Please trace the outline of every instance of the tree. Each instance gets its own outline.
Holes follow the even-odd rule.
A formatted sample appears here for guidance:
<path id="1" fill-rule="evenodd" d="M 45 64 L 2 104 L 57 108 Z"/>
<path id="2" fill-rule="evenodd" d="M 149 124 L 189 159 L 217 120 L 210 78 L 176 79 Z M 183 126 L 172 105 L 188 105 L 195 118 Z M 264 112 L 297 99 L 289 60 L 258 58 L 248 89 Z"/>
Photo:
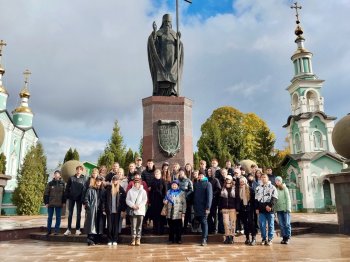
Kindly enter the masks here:
<path id="1" fill-rule="evenodd" d="M 111 169 L 114 162 L 114 155 L 107 147 L 102 154 L 100 156 L 98 160 L 98 166 L 100 166 L 104 165 L 108 168 L 106 169 L 109 170 Z"/>
<path id="2" fill-rule="evenodd" d="M 6 157 L 4 153 L 1 153 L 0 156 L 0 174 L 5 174 L 6 172 Z"/>
<path id="3" fill-rule="evenodd" d="M 271 168 L 276 167 L 275 158 L 274 143 L 275 145 L 275 137 L 266 126 L 262 126 L 260 130 L 258 131 L 256 140 L 257 144 L 255 154 L 256 156 L 255 161 L 256 159 L 258 165 L 264 168 L 271 167 Z"/>
<path id="4" fill-rule="evenodd" d="M 121 165 L 119 166 L 124 166 L 125 156 L 126 151 L 123 142 L 123 138 L 120 132 L 118 121 L 116 120 L 114 124 L 113 131 L 110 139 L 108 143 L 108 147 L 111 152 L 113 153 L 114 157 L 114 162 L 117 162 Z"/>
<path id="5" fill-rule="evenodd" d="M 131 148 L 130 147 L 125 156 L 124 167 L 123 165 L 124 169 L 124 170 L 128 170 L 128 167 L 130 163 L 134 162 L 134 154 Z"/>
<path id="6" fill-rule="evenodd" d="M 230 159 L 234 161 L 246 159 L 259 160 L 268 163 L 273 156 L 271 149 L 274 145 L 274 136 L 268 128 L 265 122 L 256 115 L 252 113 L 245 114 L 232 107 L 226 106 L 214 110 L 212 114 L 201 127 L 201 136 L 197 144 L 199 157 L 209 163 L 213 157 L 218 158 L 220 166 L 224 166 L 226 160 Z M 270 141 L 270 145 L 266 140 L 266 139 Z M 265 136 L 262 138 L 258 138 L 261 136 Z M 266 156 L 262 154 L 267 154 Z"/>
<path id="7" fill-rule="evenodd" d="M 77 149 L 74 149 L 72 156 L 72 160 L 76 160 L 79 161 L 80 159 L 79 153 L 78 153 Z"/>
<path id="8" fill-rule="evenodd" d="M 117 119 L 114 124 L 114 125 L 111 137 L 108 142 L 105 148 L 103 153 L 100 156 L 98 160 L 98 164 L 99 166 L 104 165 L 109 169 L 111 168 L 114 162 L 118 162 L 122 168 L 124 166 L 126 153 L 125 147 L 123 143 L 123 138 L 120 132 L 120 128 L 119 127 Z"/>
<path id="9" fill-rule="evenodd" d="M 18 185 L 14 191 L 13 198 L 13 202 L 17 207 L 17 213 L 21 215 L 32 215 L 39 214 L 40 207 L 43 201 L 43 196 L 48 177 L 46 170 L 46 157 L 44 153 L 42 145 L 39 142 L 36 146 L 32 146 L 26 155 L 22 166 L 20 172 L 17 177 Z"/>
<path id="10" fill-rule="evenodd" d="M 72 148 L 68 148 L 70 149 L 66 152 L 63 163 L 67 162 L 68 161 L 73 159 L 73 152 Z"/>
<path id="11" fill-rule="evenodd" d="M 199 170 L 200 166 L 200 158 L 198 154 L 198 152 L 194 152 L 193 157 L 193 167 L 195 170 Z"/>

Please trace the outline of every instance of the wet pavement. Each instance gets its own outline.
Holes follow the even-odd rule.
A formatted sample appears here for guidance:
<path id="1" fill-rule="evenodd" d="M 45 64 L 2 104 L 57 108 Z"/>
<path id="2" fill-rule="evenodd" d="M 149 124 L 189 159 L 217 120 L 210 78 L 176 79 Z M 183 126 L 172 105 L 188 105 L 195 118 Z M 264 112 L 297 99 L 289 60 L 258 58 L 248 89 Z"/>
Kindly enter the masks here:
<path id="1" fill-rule="evenodd" d="M 62 243 L 31 240 L 26 239 L 0 242 L 0 258 L 1 262 L 10 261 L 106 261 L 241 261 L 318 261 L 350 261 L 350 237 L 342 235 L 329 235 L 309 234 L 294 237 L 289 245 L 283 245 L 279 244 L 279 239 L 276 238 L 272 246 L 245 246 L 242 240 L 234 245 L 214 244 L 209 243 L 207 247 L 202 247 L 196 244 L 169 245 L 161 244 L 143 244 L 139 247 L 133 247 L 121 244 L 117 246 L 97 245 L 99 246 L 90 246 L 80 243 Z"/>
<path id="2" fill-rule="evenodd" d="M 0 216 L 0 231 L 7 230 L 25 228 L 37 227 L 46 226 L 47 220 L 47 216 Z M 292 213 L 291 222 L 301 222 L 318 223 L 333 224 L 337 224 L 337 214 L 328 214 L 306 213 Z M 67 220 L 68 216 L 64 217 L 66 218 L 62 218 L 61 228 L 67 228 Z M 82 225 L 84 220 L 84 215 L 82 212 Z M 74 229 L 75 222 L 73 217 L 73 222 L 72 224 Z M 53 224 L 54 226 L 54 219 Z"/>

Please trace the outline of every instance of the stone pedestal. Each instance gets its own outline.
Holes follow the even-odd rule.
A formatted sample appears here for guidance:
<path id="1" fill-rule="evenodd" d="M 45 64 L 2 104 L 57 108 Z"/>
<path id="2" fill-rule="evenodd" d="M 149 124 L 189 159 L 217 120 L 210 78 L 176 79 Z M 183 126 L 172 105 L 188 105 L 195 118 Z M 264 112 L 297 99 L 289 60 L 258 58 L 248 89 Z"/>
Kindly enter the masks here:
<path id="1" fill-rule="evenodd" d="M 4 174 L 0 174 L 0 211 L 1 213 L 1 209 L 3 197 L 4 188 L 6 187 L 7 183 L 7 181 L 11 179 L 13 177 L 5 175 Z"/>
<path id="2" fill-rule="evenodd" d="M 350 172 L 341 172 L 343 173 L 328 175 L 330 182 L 334 184 L 335 197 L 337 212 L 339 227 L 340 233 L 346 234 L 350 234 Z"/>
<path id="3" fill-rule="evenodd" d="M 182 97 L 152 96 L 142 99 L 143 109 L 143 158 L 145 163 L 149 159 L 153 159 L 157 168 L 161 168 L 162 163 L 166 161 L 171 165 L 177 161 L 182 167 L 187 163 L 193 164 L 193 149 L 192 126 L 192 106 L 193 102 L 189 99 Z M 158 134 L 159 120 L 166 121 L 179 121 L 179 133 L 180 150 L 173 156 L 167 156 L 161 148 L 159 144 L 159 138 Z"/>

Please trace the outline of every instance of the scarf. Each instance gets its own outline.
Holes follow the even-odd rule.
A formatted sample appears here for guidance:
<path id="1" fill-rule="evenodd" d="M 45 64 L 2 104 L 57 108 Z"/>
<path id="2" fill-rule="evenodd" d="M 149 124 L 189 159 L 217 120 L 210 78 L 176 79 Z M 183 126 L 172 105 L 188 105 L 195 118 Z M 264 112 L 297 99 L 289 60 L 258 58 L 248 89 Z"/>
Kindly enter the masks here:
<path id="1" fill-rule="evenodd" d="M 221 197 L 226 198 L 233 197 L 231 198 L 235 198 L 235 190 L 234 188 L 230 188 L 230 189 L 231 190 L 227 190 L 229 188 L 223 188 L 221 192 Z M 230 191 L 230 197 L 229 195 L 229 191 Z"/>
<path id="2" fill-rule="evenodd" d="M 174 198 L 176 198 L 181 192 L 181 190 L 179 189 L 175 189 L 177 190 L 170 189 L 167 194 L 166 196 L 166 200 L 168 200 L 173 206 L 174 204 Z"/>

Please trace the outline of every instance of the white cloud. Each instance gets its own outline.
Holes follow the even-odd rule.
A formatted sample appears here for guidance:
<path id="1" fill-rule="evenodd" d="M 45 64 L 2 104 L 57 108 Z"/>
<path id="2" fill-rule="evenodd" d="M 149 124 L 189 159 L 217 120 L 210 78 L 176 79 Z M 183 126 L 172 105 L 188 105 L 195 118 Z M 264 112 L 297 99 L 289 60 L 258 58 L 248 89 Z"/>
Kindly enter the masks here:
<path id="1" fill-rule="evenodd" d="M 152 85 L 148 67 L 146 44 L 154 19 L 160 25 L 162 15 L 167 11 L 164 3 L 157 10 L 150 0 L 126 1 L 70 1 L 66 0 L 58 1 L 28 0 L 12 1 L 0 0 L 0 39 L 6 40 L 8 44 L 4 50 L 3 63 L 6 69 L 4 83 L 10 92 L 9 105 L 10 112 L 18 103 L 18 92 L 22 86 L 22 73 L 27 66 L 33 72 L 30 84 L 31 94 L 30 105 L 35 113 L 34 124 L 48 154 L 50 165 L 63 158 L 70 145 L 75 148 L 75 141 L 83 151 L 90 152 L 84 156 L 91 162 L 102 150 L 110 136 L 114 120 L 118 119 L 127 145 L 136 150 L 142 133 L 142 112 L 141 99 L 151 95 Z M 182 95 L 194 100 L 193 115 L 194 139 L 200 138 L 200 126 L 216 107 L 230 104 L 244 112 L 255 112 L 266 121 L 277 136 L 277 145 L 282 147 L 286 132 L 282 127 L 290 113 L 289 93 L 285 90 L 294 74 L 290 57 L 296 49 L 294 32 L 295 26 L 294 15 L 290 7 L 293 1 L 267 0 L 234 0 L 235 14 L 220 14 L 204 19 L 200 15 L 188 16 L 182 14 L 181 31 L 185 49 L 184 79 L 182 85 Z M 313 66 L 315 73 L 322 79 L 326 79 L 324 91 L 326 113 L 340 117 L 348 113 L 348 96 L 350 44 L 346 36 L 350 35 L 350 29 L 347 24 L 350 1 L 310 0 L 302 2 L 301 18 L 307 48 L 314 53 Z M 183 12 L 192 7 L 187 5 Z"/>

